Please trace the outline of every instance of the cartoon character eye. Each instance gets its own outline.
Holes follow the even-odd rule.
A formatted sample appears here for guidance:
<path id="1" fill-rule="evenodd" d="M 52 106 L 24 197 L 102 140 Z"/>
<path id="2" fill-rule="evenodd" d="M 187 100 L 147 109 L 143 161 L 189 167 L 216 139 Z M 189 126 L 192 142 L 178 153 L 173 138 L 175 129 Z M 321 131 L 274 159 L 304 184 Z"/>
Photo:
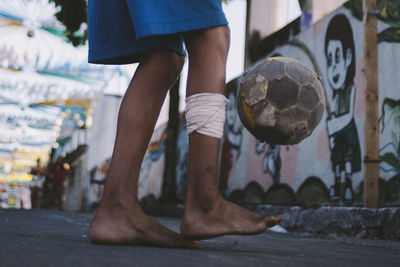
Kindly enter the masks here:
<path id="1" fill-rule="evenodd" d="M 335 53 L 335 62 L 337 65 L 340 61 L 340 49 L 338 48 L 336 48 Z"/>
<path id="2" fill-rule="evenodd" d="M 332 53 L 330 52 L 329 51 L 327 59 L 327 64 L 329 68 L 332 64 Z"/>

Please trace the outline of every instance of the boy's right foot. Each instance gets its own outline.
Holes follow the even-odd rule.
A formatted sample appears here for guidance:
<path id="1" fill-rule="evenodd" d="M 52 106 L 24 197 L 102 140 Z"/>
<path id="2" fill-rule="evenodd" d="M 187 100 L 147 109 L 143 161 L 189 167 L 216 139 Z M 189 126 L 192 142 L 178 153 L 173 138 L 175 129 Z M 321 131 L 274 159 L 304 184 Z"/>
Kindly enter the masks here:
<path id="1" fill-rule="evenodd" d="M 237 205 L 227 201 L 220 196 L 211 209 L 206 210 L 189 206 L 185 208 L 184 216 L 181 225 L 181 234 L 186 238 L 192 240 L 198 240 L 225 235 L 253 235 L 261 233 L 283 220 L 282 215 L 270 216 L 262 215 L 251 212 Z"/>

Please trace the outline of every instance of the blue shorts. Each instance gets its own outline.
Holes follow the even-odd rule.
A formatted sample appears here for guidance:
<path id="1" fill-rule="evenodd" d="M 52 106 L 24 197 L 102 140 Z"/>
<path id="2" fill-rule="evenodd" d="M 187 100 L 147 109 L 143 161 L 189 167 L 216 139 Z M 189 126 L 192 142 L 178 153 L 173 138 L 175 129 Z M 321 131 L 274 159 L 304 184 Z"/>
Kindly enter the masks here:
<path id="1" fill-rule="evenodd" d="M 193 30 L 223 25 L 228 23 L 222 10 L 221 0 L 88 0 L 89 62 L 103 64 L 125 64 L 139 62 L 143 54 L 155 50 L 171 50 L 183 56 L 185 55 L 182 33 Z"/>

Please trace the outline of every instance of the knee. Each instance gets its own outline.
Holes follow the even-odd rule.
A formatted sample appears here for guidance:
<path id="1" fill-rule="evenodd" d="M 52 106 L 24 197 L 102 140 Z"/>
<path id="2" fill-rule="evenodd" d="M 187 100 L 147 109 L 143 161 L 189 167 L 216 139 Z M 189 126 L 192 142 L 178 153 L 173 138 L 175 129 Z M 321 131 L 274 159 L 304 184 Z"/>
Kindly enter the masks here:
<path id="1" fill-rule="evenodd" d="M 179 76 L 183 67 L 184 63 L 184 57 L 183 57 L 172 51 L 162 50 L 158 50 L 160 51 L 155 51 L 150 53 L 146 55 L 140 63 L 140 65 L 150 67 L 154 73 L 161 75 L 164 80 L 172 86 Z"/>
<path id="2" fill-rule="evenodd" d="M 198 51 L 207 50 L 210 52 L 214 51 L 226 56 L 229 48 L 230 40 L 230 31 L 229 26 L 226 25 L 190 32 L 185 35 L 185 44 L 187 48 L 189 55 L 194 54 Z"/>
<path id="3" fill-rule="evenodd" d="M 159 63 L 163 62 L 164 66 L 166 69 L 170 77 L 175 80 L 180 74 L 182 70 L 185 61 L 183 56 L 181 56 L 171 51 L 162 51 L 163 55 L 162 54 L 163 59 Z"/>

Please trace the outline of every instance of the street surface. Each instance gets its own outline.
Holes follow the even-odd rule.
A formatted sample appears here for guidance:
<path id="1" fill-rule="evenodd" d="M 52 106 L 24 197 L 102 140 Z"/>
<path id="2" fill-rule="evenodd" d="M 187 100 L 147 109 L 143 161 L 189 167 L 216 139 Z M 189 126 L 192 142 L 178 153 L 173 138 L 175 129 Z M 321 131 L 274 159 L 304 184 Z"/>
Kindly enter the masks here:
<path id="1" fill-rule="evenodd" d="M 44 210 L 8 210 L 0 209 L 0 267 L 19 266 L 135 266 L 200 266 L 204 267 L 219 266 L 335 266 L 400 266 L 400 242 L 338 237 L 312 237 L 295 234 L 283 234 L 267 232 L 256 236 L 227 236 L 199 242 L 200 248 L 195 250 L 148 247 L 112 246 L 93 245 L 88 241 L 87 230 L 92 214 L 85 214 Z M 179 220 L 174 218 L 156 218 L 163 224 L 177 231 L 179 227 Z"/>

